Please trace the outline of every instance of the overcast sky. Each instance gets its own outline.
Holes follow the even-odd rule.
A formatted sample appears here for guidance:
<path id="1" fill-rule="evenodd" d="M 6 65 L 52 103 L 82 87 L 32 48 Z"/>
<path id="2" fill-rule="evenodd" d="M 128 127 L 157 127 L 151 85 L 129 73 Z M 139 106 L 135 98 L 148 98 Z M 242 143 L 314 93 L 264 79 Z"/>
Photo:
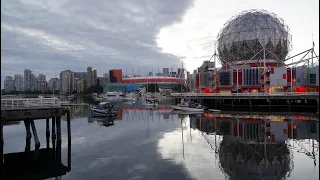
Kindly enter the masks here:
<path id="1" fill-rule="evenodd" d="M 121 68 L 125 71 L 138 73 L 138 69 L 141 74 L 152 70 L 157 71 L 163 67 L 176 68 L 181 66 L 182 58 L 187 69 L 191 71 L 199 66 L 213 54 L 214 42 L 221 28 L 232 16 L 249 9 L 263 9 L 275 13 L 284 20 L 291 30 L 293 45 L 292 55 L 308 49 L 312 46 L 312 32 L 316 47 L 316 53 L 319 54 L 319 1 L 315 0 L 302 1 L 282 0 L 226 0 L 219 1 L 207 0 L 147 0 L 141 1 L 133 0 L 21 0 L 1 0 L 1 84 L 3 88 L 3 81 L 6 75 L 23 74 L 24 69 L 29 68 L 37 74 L 42 73 L 47 75 L 47 79 L 59 75 L 60 71 L 67 69 L 74 71 L 85 71 L 88 66 L 96 67 L 99 76 L 113 68 Z"/>

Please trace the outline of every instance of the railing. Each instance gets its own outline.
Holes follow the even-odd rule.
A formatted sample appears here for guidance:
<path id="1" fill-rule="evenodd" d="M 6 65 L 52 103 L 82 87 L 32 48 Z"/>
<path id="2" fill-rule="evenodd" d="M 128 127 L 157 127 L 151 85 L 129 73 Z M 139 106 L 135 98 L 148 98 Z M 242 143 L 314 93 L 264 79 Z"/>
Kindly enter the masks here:
<path id="1" fill-rule="evenodd" d="M 171 93 L 171 96 L 304 96 L 315 95 L 319 95 L 319 92 L 303 92 L 305 93 L 297 92 L 276 92 L 270 93 L 266 92 L 264 93 L 229 93 L 231 94 L 223 93 Z"/>
<path id="2" fill-rule="evenodd" d="M 22 108 L 39 107 L 44 107 L 42 108 L 49 107 L 61 107 L 61 103 L 60 99 L 56 98 L 22 98 L 20 99 L 1 99 L 1 107 L 10 108 L 14 109 L 17 108 Z"/>

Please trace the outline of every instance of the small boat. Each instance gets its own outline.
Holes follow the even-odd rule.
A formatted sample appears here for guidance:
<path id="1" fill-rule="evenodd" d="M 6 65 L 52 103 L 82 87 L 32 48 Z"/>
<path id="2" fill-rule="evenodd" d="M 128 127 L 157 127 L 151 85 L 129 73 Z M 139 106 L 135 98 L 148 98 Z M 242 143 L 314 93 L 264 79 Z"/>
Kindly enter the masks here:
<path id="1" fill-rule="evenodd" d="M 177 105 L 173 105 L 169 106 L 174 110 L 177 110 L 191 112 L 203 112 L 205 108 L 205 107 L 199 104 L 195 103 L 190 103 L 190 104 L 186 102 L 182 99 L 181 103 Z"/>
<path id="2" fill-rule="evenodd" d="M 158 107 L 159 104 L 153 100 L 149 99 L 145 99 L 144 103 L 143 101 L 142 104 L 143 106 L 150 107 Z"/>
<path id="3" fill-rule="evenodd" d="M 222 110 L 212 109 L 207 109 L 211 112 L 220 112 Z"/>
<path id="4" fill-rule="evenodd" d="M 45 98 L 43 94 L 41 94 L 37 97 L 40 98 Z"/>
<path id="5" fill-rule="evenodd" d="M 122 101 L 127 102 L 135 102 L 136 98 L 135 100 L 134 94 L 130 94 L 132 93 L 128 94 L 127 94 L 122 97 Z"/>
<path id="6" fill-rule="evenodd" d="M 99 103 L 99 105 L 95 106 L 93 106 L 91 108 L 92 113 L 93 112 L 95 116 L 106 116 L 106 117 L 114 114 L 117 113 L 117 112 L 109 102 L 103 102 Z"/>
<path id="7" fill-rule="evenodd" d="M 70 95 L 66 97 L 69 99 L 72 99 L 76 97 L 74 95 Z"/>

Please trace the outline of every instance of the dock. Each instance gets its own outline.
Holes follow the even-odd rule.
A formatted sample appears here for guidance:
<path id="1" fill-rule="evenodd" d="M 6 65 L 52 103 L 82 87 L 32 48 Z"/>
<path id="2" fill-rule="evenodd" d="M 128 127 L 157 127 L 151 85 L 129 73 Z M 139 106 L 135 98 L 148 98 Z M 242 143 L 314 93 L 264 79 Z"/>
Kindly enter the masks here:
<path id="1" fill-rule="evenodd" d="M 60 143 L 60 161 L 59 158 L 59 154 L 50 159 L 53 164 L 51 170 L 49 167 L 45 170 L 50 174 L 44 174 L 40 175 L 34 174 L 23 174 L 29 172 L 20 172 L 27 177 L 33 177 L 48 178 L 52 172 L 57 172 L 57 169 L 69 171 L 71 170 L 71 137 L 70 116 L 70 112 L 69 108 L 64 106 L 58 98 L 22 98 L 18 99 L 1 99 L 1 124 L 0 131 L 1 145 L 0 149 L 1 157 L 1 178 L 2 180 L 4 173 L 7 178 L 16 174 L 11 172 L 12 165 L 13 161 L 21 158 L 21 162 L 17 163 L 34 165 L 34 169 L 29 173 L 41 172 L 40 167 L 43 167 L 42 163 L 46 161 L 40 159 L 47 156 L 52 152 L 59 153 L 57 147 Z M 26 133 L 26 145 L 25 152 L 16 153 L 12 153 L 4 155 L 3 150 L 4 143 L 3 136 L 3 125 L 15 123 L 17 122 L 24 122 Z M 61 117 L 66 115 L 67 117 L 68 163 L 67 167 L 61 164 Z M 45 148 L 40 148 L 41 146 L 36 129 L 34 120 L 46 120 L 46 144 Z M 32 131 L 35 143 L 35 151 L 30 151 L 31 137 L 32 137 L 31 132 Z M 50 118 L 51 122 L 51 148 L 50 145 Z M 64 174 L 60 170 L 58 174 Z M 24 162 L 28 160 L 32 162 Z"/>
<path id="2" fill-rule="evenodd" d="M 181 98 L 184 99 L 204 103 L 202 104 L 211 109 L 217 109 L 222 110 L 229 109 L 236 110 L 238 109 L 250 111 L 254 110 L 265 109 L 271 112 L 275 110 L 292 112 L 290 111 L 295 110 L 303 111 L 305 110 L 300 108 L 303 107 L 311 109 L 310 111 L 315 112 L 319 109 L 319 92 L 307 92 L 303 93 L 291 92 L 278 92 L 274 93 L 232 93 L 228 94 L 222 93 L 171 93 L 170 97 L 178 103 Z"/>

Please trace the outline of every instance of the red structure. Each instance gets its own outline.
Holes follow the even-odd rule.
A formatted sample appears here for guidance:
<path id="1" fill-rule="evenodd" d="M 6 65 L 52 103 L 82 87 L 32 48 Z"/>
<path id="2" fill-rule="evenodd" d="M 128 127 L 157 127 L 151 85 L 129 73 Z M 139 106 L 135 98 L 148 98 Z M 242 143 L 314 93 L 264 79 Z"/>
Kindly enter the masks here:
<path id="1" fill-rule="evenodd" d="M 109 69 L 109 74 L 110 82 L 113 83 L 117 83 L 122 82 L 122 70 L 120 69 L 111 69 L 110 71 Z"/>
<path id="2" fill-rule="evenodd" d="M 184 81 L 183 79 L 172 77 L 156 77 L 150 76 L 152 77 L 141 77 L 127 78 L 122 80 L 123 83 L 157 83 L 166 82 L 179 83 L 183 83 Z"/>

